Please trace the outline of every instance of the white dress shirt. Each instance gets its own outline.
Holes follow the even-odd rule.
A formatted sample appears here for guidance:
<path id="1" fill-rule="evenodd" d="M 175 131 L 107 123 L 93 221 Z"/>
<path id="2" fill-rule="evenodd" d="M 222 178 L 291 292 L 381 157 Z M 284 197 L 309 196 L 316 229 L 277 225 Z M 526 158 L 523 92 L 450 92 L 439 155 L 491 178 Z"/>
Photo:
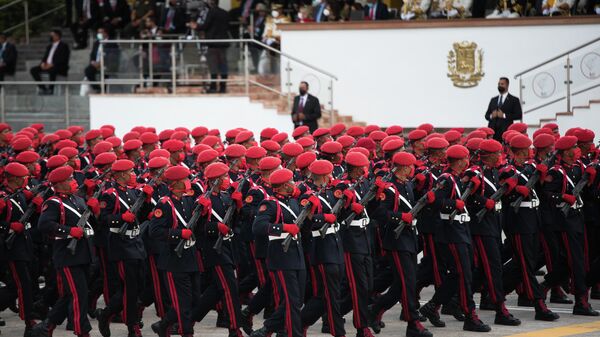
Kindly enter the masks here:
<path id="1" fill-rule="evenodd" d="M 60 41 L 58 41 L 53 43 L 50 51 L 46 60 L 46 63 L 49 64 L 53 64 L 53 57 L 56 50 Z"/>

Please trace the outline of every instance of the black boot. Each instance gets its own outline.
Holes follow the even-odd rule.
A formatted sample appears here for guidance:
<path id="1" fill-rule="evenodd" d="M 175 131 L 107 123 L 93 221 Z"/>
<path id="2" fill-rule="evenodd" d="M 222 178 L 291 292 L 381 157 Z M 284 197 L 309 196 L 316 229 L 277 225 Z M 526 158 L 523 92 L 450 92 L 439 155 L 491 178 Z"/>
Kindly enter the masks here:
<path id="1" fill-rule="evenodd" d="M 565 304 L 573 304 L 573 301 L 570 299 L 568 297 L 564 292 L 560 286 L 559 286 L 551 288 L 551 292 L 550 299 L 550 303 Z"/>
<path id="2" fill-rule="evenodd" d="M 245 333 L 249 335 L 252 331 L 253 323 L 253 316 L 247 306 L 246 308 L 242 310 L 241 315 L 241 326 Z"/>
<path id="3" fill-rule="evenodd" d="M 599 312 L 595 311 L 589 303 L 587 299 L 587 293 L 583 296 L 581 296 L 577 298 L 577 302 L 574 307 L 573 310 L 573 315 L 590 316 L 599 316 L 600 314 Z"/>
<path id="4" fill-rule="evenodd" d="M 480 301 L 479 310 L 496 310 L 496 306 L 492 303 L 488 292 L 486 291 L 482 291 L 481 293 L 481 297 Z"/>
<path id="5" fill-rule="evenodd" d="M 272 332 L 269 332 L 264 326 L 257 330 L 255 330 L 248 336 L 251 337 L 267 337 L 271 336 Z"/>
<path id="6" fill-rule="evenodd" d="M 326 334 L 330 334 L 329 319 L 327 315 L 325 314 L 323 314 L 321 318 L 322 324 L 321 329 L 321 333 Z"/>
<path id="7" fill-rule="evenodd" d="M 423 326 L 420 321 L 416 320 L 415 321 L 409 322 L 408 323 L 406 333 L 406 337 L 431 337 L 434 335 L 430 332 L 424 327 Z"/>
<path id="8" fill-rule="evenodd" d="M 491 328 L 480 320 L 474 310 L 470 314 L 466 315 L 465 320 L 463 326 L 463 330 L 467 331 L 480 332 L 487 332 L 491 331 Z"/>
<path id="9" fill-rule="evenodd" d="M 521 321 L 517 318 L 514 317 L 507 309 L 503 301 L 502 303 L 498 304 L 498 309 L 497 307 L 496 314 L 494 324 L 509 326 L 517 326 L 521 324 Z"/>
<path id="10" fill-rule="evenodd" d="M 439 315 L 437 306 L 432 302 L 431 301 L 423 305 L 419 310 L 419 312 L 428 319 L 431 323 L 433 325 L 436 327 L 444 327 L 446 326 L 445 322 L 440 319 L 440 315 Z"/>
<path id="11" fill-rule="evenodd" d="M 237 329 L 230 329 L 229 332 L 228 337 L 242 337 L 244 336 L 240 329 L 239 328 Z"/>
<path id="12" fill-rule="evenodd" d="M 358 329 L 357 332 L 356 337 L 375 337 L 369 328 L 361 328 L 363 329 Z"/>
<path id="13" fill-rule="evenodd" d="M 375 334 L 379 334 L 381 331 L 381 326 L 378 318 L 378 314 L 379 313 L 375 312 L 374 305 L 369 305 L 367 315 L 368 319 L 368 323 L 371 328 Z"/>
<path id="14" fill-rule="evenodd" d="M 222 310 L 218 312 L 218 314 L 216 323 L 216 327 L 221 328 L 229 328 L 229 321 L 228 316 L 225 311 L 226 310 Z"/>
<path id="15" fill-rule="evenodd" d="M 31 330 L 30 336 L 33 337 L 51 337 L 55 328 L 56 328 L 56 325 L 52 323 L 47 319 L 35 325 Z"/>
<path id="16" fill-rule="evenodd" d="M 25 323 L 24 337 L 31 337 L 32 335 L 32 330 L 33 328 L 36 324 L 36 322 L 32 320 L 27 320 Z"/>
<path id="17" fill-rule="evenodd" d="M 128 326 L 128 337 L 142 337 L 141 329 L 139 325 L 137 324 L 135 324 L 131 326 Z"/>
<path id="18" fill-rule="evenodd" d="M 548 309 L 546 305 L 542 299 L 538 299 L 535 303 L 535 320 L 548 321 L 553 321 L 558 320 L 560 316 L 557 314 Z"/>
<path id="19" fill-rule="evenodd" d="M 159 321 L 152 324 L 150 329 L 160 337 L 167 337 L 169 334 L 169 326 L 168 321 L 167 321 L 163 319 Z"/>
<path id="20" fill-rule="evenodd" d="M 443 305 L 441 310 L 441 314 L 446 315 L 452 315 L 457 321 L 461 321 L 461 322 L 465 320 L 465 316 L 457 301 L 453 298 L 449 303 Z"/>
<path id="21" fill-rule="evenodd" d="M 98 323 L 98 329 L 100 333 L 103 337 L 110 337 L 111 333 L 110 332 L 110 318 L 108 314 L 106 309 L 97 309 L 96 311 L 96 315 Z"/>

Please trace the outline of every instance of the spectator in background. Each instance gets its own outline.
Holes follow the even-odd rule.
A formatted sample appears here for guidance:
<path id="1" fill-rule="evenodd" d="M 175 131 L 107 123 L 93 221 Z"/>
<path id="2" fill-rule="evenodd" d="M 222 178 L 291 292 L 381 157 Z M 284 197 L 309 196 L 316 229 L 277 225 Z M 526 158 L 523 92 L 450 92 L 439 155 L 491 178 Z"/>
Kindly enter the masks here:
<path id="1" fill-rule="evenodd" d="M 70 25 L 70 27 L 75 43 L 73 47 L 76 50 L 87 48 L 88 44 L 89 35 L 88 31 L 97 25 L 99 9 L 96 5 L 92 4 L 92 0 L 77 0 L 76 4 L 77 10 L 76 12 L 77 16 L 75 22 Z"/>
<path id="2" fill-rule="evenodd" d="M 183 8 L 177 0 L 169 0 L 168 6 L 164 11 L 160 25 L 164 34 L 181 34 L 185 33 L 186 29 L 186 17 L 185 8 Z"/>
<path id="3" fill-rule="evenodd" d="M 100 0 L 96 1 L 92 1 L 98 14 L 97 17 L 99 20 L 97 24 L 109 29 L 111 35 L 113 35 L 115 31 L 120 30 L 127 26 L 130 22 L 131 16 L 129 4 L 124 0 Z"/>
<path id="4" fill-rule="evenodd" d="M 170 45 L 163 43 L 157 43 L 152 45 L 152 49 L 150 51 L 148 43 L 143 45 L 143 63 L 142 65 L 145 79 L 149 77 L 150 71 L 149 73 L 150 53 L 152 56 L 151 63 L 153 76 L 152 79 L 160 79 L 161 77 L 160 73 L 164 73 L 169 71 L 170 59 L 169 55 L 170 49 Z M 145 25 L 146 29 L 141 32 L 140 37 L 143 39 L 160 39 L 162 35 L 162 31 L 156 22 L 155 18 L 151 16 L 145 19 Z M 151 85 L 154 86 L 154 81 Z"/>
<path id="5" fill-rule="evenodd" d="M 309 84 L 303 80 L 299 87 L 299 95 L 294 98 L 292 110 L 291 114 L 295 129 L 299 126 L 305 125 L 309 127 L 311 133 L 315 131 L 318 127 L 318 119 L 321 118 L 321 107 L 318 98 L 312 95 L 308 94 Z"/>
<path id="6" fill-rule="evenodd" d="M 316 21 L 312 18 L 311 12 L 312 14 L 312 8 L 309 6 L 304 5 L 299 8 L 297 15 L 297 22 L 300 23 L 305 23 L 312 22 Z"/>
<path id="7" fill-rule="evenodd" d="M 15 74 L 17 58 L 18 53 L 15 45 L 8 41 L 8 37 L 6 33 L 0 32 L 0 81 L 4 81 L 4 75 L 13 75 Z"/>
<path id="8" fill-rule="evenodd" d="M 263 36 L 265 29 L 265 24 L 267 16 L 267 6 L 263 3 L 258 3 L 256 6 L 253 26 L 250 29 L 251 38 L 258 41 L 262 41 Z M 249 49 L 254 67 L 256 73 L 257 72 L 261 52 L 263 48 L 255 44 L 249 44 Z"/>
<path id="9" fill-rule="evenodd" d="M 204 23 L 200 25 L 196 21 L 190 22 L 190 27 L 195 30 L 204 31 L 206 39 L 229 39 L 229 16 L 227 12 L 218 6 L 219 0 L 209 0 L 209 4 L 210 8 L 207 15 Z M 219 83 L 219 93 L 226 93 L 226 81 L 228 77 L 228 67 L 226 54 L 229 43 L 208 43 L 207 58 L 211 79 L 210 87 L 208 92 L 213 93 L 217 92 L 217 80 L 220 74 L 221 80 L 226 80 Z"/>
<path id="10" fill-rule="evenodd" d="M 48 73 L 50 81 L 55 81 L 57 76 L 58 75 L 67 76 L 69 67 L 70 50 L 67 44 L 62 41 L 62 31 L 55 29 L 50 34 L 50 43 L 47 47 L 40 64 L 31 68 L 30 72 L 35 81 L 41 81 L 41 73 Z M 48 95 L 53 93 L 54 86 L 39 85 L 39 93 L 43 95 Z"/>
<path id="11" fill-rule="evenodd" d="M 329 10 L 325 10 L 327 9 L 327 1 L 323 0 L 316 0 L 316 4 L 313 8 L 313 13 L 314 21 L 317 22 L 323 22 L 327 21 L 327 18 L 329 14 Z"/>
<path id="12" fill-rule="evenodd" d="M 389 14 L 388 7 L 384 3 L 379 0 L 367 0 L 367 4 L 364 8 L 364 15 L 366 20 L 386 20 L 389 18 Z"/>
<path id="13" fill-rule="evenodd" d="M 489 103 L 488 108 L 485 114 L 485 118 L 489 121 L 488 126 L 494 130 L 494 139 L 502 143 L 502 135 L 514 121 L 522 119 L 522 111 L 520 99 L 508 93 L 509 83 L 509 79 L 505 77 L 500 77 L 498 84 L 499 95 L 492 98 Z"/>
<path id="14" fill-rule="evenodd" d="M 90 64 L 85 68 L 84 72 L 87 80 L 90 81 L 95 82 L 97 77 L 98 72 L 100 72 L 101 60 L 100 45 L 100 41 L 108 40 L 109 36 L 107 29 L 102 27 L 97 29 L 96 41 L 94 43 L 90 56 Z M 119 48 L 117 44 L 112 43 L 108 43 L 103 45 L 104 55 L 105 76 L 106 78 L 106 69 L 112 68 L 116 62 L 118 64 L 118 56 Z M 99 93 L 100 90 L 100 85 L 91 85 L 92 89 Z"/>
<path id="15" fill-rule="evenodd" d="M 145 20 L 148 18 L 153 16 L 156 12 L 156 6 L 154 0 L 136 0 L 132 7 L 129 24 L 125 27 L 123 32 L 126 37 L 131 37 L 138 38 L 140 34 L 145 28 Z"/>

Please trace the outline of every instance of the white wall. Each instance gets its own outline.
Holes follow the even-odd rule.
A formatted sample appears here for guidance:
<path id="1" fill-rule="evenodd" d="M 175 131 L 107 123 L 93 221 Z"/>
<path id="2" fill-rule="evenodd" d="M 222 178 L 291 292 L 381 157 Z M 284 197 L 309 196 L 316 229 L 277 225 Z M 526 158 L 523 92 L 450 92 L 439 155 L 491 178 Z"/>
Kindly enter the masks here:
<path id="1" fill-rule="evenodd" d="M 184 126 L 190 129 L 201 125 L 209 128 L 218 128 L 223 136 L 226 130 L 242 127 L 252 130 L 257 137 L 261 130 L 268 126 L 290 133 L 293 127 L 289 116 L 278 115 L 274 109 L 265 109 L 260 103 L 251 103 L 248 97 L 200 96 L 182 96 L 160 95 L 151 96 L 143 95 L 91 95 L 90 100 L 90 128 L 97 128 L 105 124 L 113 124 L 117 129 L 117 133 L 121 136 L 135 126 L 154 126 L 159 131 L 180 126 Z"/>
<path id="2" fill-rule="evenodd" d="M 517 73 L 569 49 L 600 36 L 600 25 L 554 25 L 550 26 L 511 26 L 482 27 L 346 30 L 284 30 L 282 40 L 282 51 L 315 65 L 338 76 L 340 81 L 334 82 L 334 107 L 344 115 L 352 115 L 354 120 L 383 125 L 398 124 L 412 127 L 427 121 L 441 127 L 477 127 L 485 123 L 483 116 L 491 97 L 497 94 L 497 82 L 499 77 L 504 76 L 511 78 L 510 92 L 518 97 L 518 86 L 512 77 Z M 465 89 L 454 87 L 448 75 L 447 57 L 453 43 L 466 40 L 476 42 L 483 51 L 483 69 L 485 75 L 477 87 Z M 295 65 L 292 80 L 295 88 L 299 81 L 307 79 L 322 102 L 328 100 L 326 78 L 299 65 Z M 282 74 L 286 64 L 282 63 Z"/>

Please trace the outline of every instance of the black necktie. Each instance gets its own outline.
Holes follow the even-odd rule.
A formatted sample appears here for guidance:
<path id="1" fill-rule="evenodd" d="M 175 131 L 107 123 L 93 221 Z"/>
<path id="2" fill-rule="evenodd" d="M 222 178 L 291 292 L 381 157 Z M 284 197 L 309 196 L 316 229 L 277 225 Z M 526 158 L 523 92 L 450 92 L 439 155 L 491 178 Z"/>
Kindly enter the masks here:
<path id="1" fill-rule="evenodd" d="M 498 107 L 501 107 L 503 104 L 502 95 L 500 95 L 499 98 Z"/>

